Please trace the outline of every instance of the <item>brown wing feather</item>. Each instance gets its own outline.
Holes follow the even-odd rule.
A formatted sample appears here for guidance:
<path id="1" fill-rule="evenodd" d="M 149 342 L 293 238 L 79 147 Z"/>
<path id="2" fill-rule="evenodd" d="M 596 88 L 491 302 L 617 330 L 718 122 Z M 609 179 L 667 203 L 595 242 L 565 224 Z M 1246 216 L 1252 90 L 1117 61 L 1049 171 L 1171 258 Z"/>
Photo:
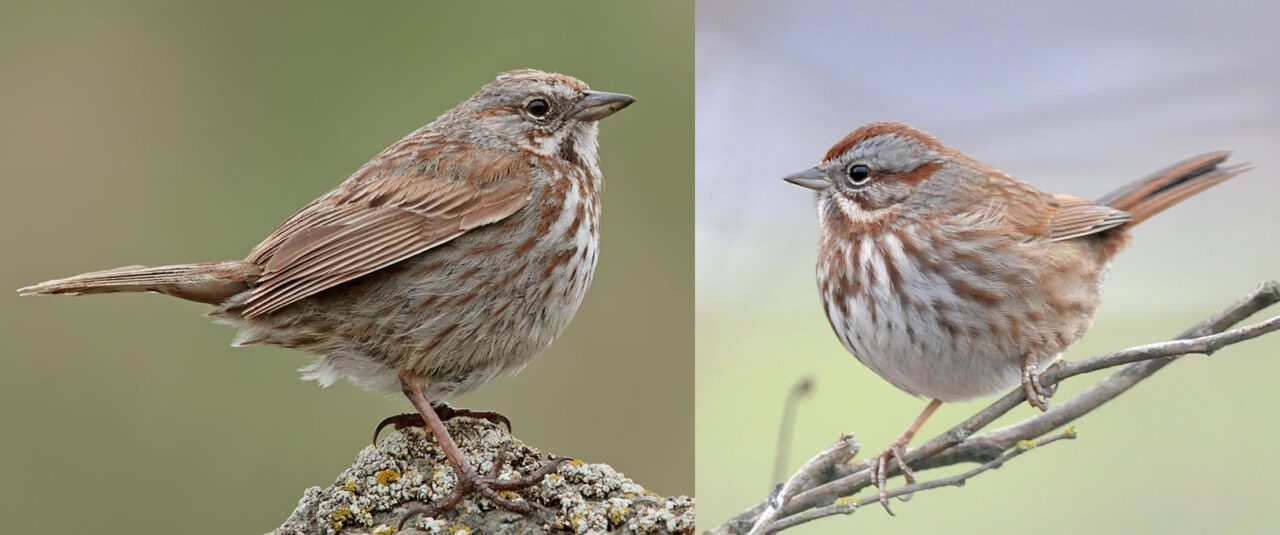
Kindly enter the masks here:
<path id="1" fill-rule="evenodd" d="M 1120 226 L 1130 221 L 1132 217 L 1129 213 L 1112 207 L 1096 204 L 1087 200 L 1064 194 L 1055 194 L 1053 197 L 1059 209 L 1049 217 L 1047 237 L 1049 241 L 1058 241 L 1072 239 L 1097 233 Z"/>
<path id="2" fill-rule="evenodd" d="M 1058 241 L 1072 239 L 1098 233 L 1124 224 L 1132 219 L 1128 212 L 1069 195 L 1046 193 L 1027 184 L 1005 177 L 1005 180 L 992 181 L 991 187 L 996 191 L 991 205 L 985 207 L 985 213 L 996 215 L 998 219 L 1024 237 L 1026 241 Z"/>
<path id="3" fill-rule="evenodd" d="M 451 240 L 471 229 L 505 219 L 528 203 L 530 192 L 529 167 L 519 156 L 470 150 L 467 157 L 451 159 L 435 178 L 395 176 L 349 181 L 290 217 L 252 252 L 247 260 L 263 267 L 263 273 L 246 299 L 236 305 L 246 317 L 260 316 L 280 309 L 312 295 L 415 256 Z"/>

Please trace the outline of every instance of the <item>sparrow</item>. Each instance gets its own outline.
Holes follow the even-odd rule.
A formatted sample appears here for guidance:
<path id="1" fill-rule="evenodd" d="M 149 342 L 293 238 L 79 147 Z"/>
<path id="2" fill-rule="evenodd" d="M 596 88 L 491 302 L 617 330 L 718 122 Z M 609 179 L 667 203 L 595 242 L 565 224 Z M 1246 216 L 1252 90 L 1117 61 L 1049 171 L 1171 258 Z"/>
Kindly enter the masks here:
<path id="1" fill-rule="evenodd" d="M 593 277 L 598 255 L 601 176 L 597 152 L 598 122 L 635 102 L 632 96 L 593 90 L 575 77 L 527 69 L 502 73 L 465 101 L 383 150 L 336 187 L 290 216 L 243 259 L 156 267 L 130 266 L 49 281 L 18 290 L 23 295 L 153 292 L 212 305 L 211 317 L 239 328 L 233 346 L 265 344 L 301 350 L 317 358 L 301 371 L 304 378 L 327 386 L 342 378 L 372 391 L 403 392 L 417 412 L 390 418 L 378 425 L 425 425 L 440 444 L 459 482 L 444 500 L 409 511 L 433 516 L 456 506 L 464 496 L 476 491 L 503 508 L 528 512 L 529 506 L 499 493 L 533 486 L 565 459 L 553 461 L 534 474 L 513 480 L 496 480 L 497 469 L 482 477 L 464 458 L 442 422 L 455 416 L 477 416 L 510 423 L 499 414 L 453 409 L 447 400 L 477 389 L 498 376 L 517 372 L 562 333 L 576 312 Z"/>

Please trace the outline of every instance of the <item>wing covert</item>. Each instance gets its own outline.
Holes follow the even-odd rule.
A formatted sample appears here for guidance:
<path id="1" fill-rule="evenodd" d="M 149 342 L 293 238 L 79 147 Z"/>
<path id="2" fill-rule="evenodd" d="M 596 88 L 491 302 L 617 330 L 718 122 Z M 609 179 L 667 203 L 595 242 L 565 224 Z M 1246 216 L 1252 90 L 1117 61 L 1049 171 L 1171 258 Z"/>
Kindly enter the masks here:
<path id="1" fill-rule="evenodd" d="M 518 156 L 470 150 L 471 158 L 454 158 L 437 178 L 397 175 L 364 180 L 352 179 L 310 204 L 284 222 L 250 254 L 247 260 L 263 267 L 263 273 L 244 301 L 236 305 L 247 318 L 268 314 L 307 297 L 415 256 L 450 241 L 474 228 L 503 220 L 527 204 L 530 196 L 530 168 Z"/>

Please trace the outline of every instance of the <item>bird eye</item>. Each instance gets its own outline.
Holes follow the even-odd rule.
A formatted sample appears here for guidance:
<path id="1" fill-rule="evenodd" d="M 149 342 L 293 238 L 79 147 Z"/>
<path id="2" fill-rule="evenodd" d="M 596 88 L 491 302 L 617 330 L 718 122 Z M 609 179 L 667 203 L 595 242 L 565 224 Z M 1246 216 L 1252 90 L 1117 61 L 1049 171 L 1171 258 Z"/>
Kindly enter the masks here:
<path id="1" fill-rule="evenodd" d="M 851 184 L 855 186 L 860 186 L 865 184 L 871 179 L 871 171 L 868 166 L 861 164 L 857 164 L 849 167 L 847 173 Z"/>
<path id="2" fill-rule="evenodd" d="M 528 114 L 536 118 L 543 118 L 547 116 L 550 111 L 550 105 L 546 100 L 539 98 L 528 102 L 525 107 Z"/>

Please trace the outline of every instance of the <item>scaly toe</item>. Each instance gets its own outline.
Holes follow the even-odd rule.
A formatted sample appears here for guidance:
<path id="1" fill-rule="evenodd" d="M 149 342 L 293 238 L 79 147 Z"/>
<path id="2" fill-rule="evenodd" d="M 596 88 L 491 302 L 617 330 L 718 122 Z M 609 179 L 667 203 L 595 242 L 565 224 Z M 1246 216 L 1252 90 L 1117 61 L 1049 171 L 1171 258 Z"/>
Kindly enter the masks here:
<path id="1" fill-rule="evenodd" d="M 475 474 L 458 475 L 459 485 L 444 499 L 429 505 L 416 505 L 408 510 L 399 522 L 400 530 L 416 516 L 426 516 L 435 517 L 455 508 L 465 496 L 473 493 L 481 495 L 497 506 L 521 514 L 528 514 L 538 507 L 536 503 L 523 499 L 516 491 L 526 489 L 538 484 L 550 474 L 555 472 L 561 464 L 571 459 L 564 457 L 554 459 L 532 474 L 517 479 L 497 479 L 506 462 L 507 450 L 505 444 L 499 451 L 488 474 L 482 477 Z"/>
<path id="2" fill-rule="evenodd" d="M 435 518 L 441 514 L 450 510 L 457 506 L 466 493 L 461 485 L 443 499 L 437 502 L 430 504 L 415 504 L 408 509 L 397 525 L 397 531 L 403 531 L 407 523 L 419 516 L 423 516 Z"/>
<path id="3" fill-rule="evenodd" d="M 1057 388 L 1056 383 L 1052 388 L 1048 388 L 1043 385 L 1041 381 L 1040 374 L 1033 374 L 1031 378 L 1032 385 L 1037 395 L 1046 401 L 1053 396 Z"/>
<path id="4" fill-rule="evenodd" d="M 905 458 L 905 447 L 895 443 L 890 449 L 893 457 L 898 463 L 907 485 L 915 484 L 917 480 L 914 473 L 909 467 Z M 913 496 L 913 494 L 904 494 L 898 498 L 904 502 L 909 501 Z"/>
<path id="5" fill-rule="evenodd" d="M 376 447 L 379 436 L 382 430 L 389 426 L 394 426 L 395 429 L 399 430 L 411 427 L 425 427 L 425 423 L 422 417 L 419 413 L 406 413 L 386 417 L 376 427 L 373 436 L 372 444 Z"/>
<path id="6" fill-rule="evenodd" d="M 512 432 L 512 425 L 510 419 L 500 413 L 493 411 L 477 411 L 461 408 L 456 408 L 444 403 L 440 403 L 433 406 L 444 422 L 456 418 L 461 417 L 485 420 L 497 425 L 504 426 L 509 434 Z"/>
<path id="7" fill-rule="evenodd" d="M 559 457 L 552 460 L 537 471 L 527 476 L 521 478 L 505 480 L 500 480 L 494 479 L 491 484 L 493 489 L 505 491 L 512 491 L 525 489 L 534 486 L 538 484 L 549 475 L 557 471 L 560 465 L 571 460 L 569 457 Z"/>
<path id="8" fill-rule="evenodd" d="M 1043 412 L 1048 410 L 1048 406 L 1046 402 L 1049 396 L 1042 396 L 1046 391 L 1040 384 L 1037 370 L 1034 361 L 1028 360 L 1024 365 L 1021 376 L 1021 381 L 1023 390 L 1029 404 L 1035 408 Z"/>
<path id="9" fill-rule="evenodd" d="M 1023 390 L 1029 404 L 1033 407 L 1043 412 L 1048 410 L 1048 406 L 1037 391 L 1030 380 L 1023 381 Z"/>
<path id="10" fill-rule="evenodd" d="M 892 450 L 887 450 L 880 454 L 872 468 L 872 478 L 878 490 L 878 500 L 886 512 L 891 516 L 896 516 L 892 511 L 887 493 L 887 467 L 889 459 L 892 454 Z"/>

